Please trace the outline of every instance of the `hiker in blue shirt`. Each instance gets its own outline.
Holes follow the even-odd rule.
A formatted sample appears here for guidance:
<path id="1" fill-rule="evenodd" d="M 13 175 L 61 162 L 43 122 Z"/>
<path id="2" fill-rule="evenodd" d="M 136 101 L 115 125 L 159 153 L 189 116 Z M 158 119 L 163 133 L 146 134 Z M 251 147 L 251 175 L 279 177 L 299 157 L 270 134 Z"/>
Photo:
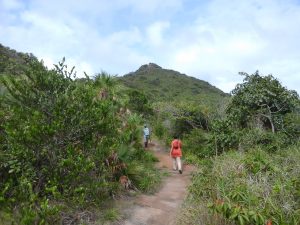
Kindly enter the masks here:
<path id="1" fill-rule="evenodd" d="M 144 139 L 144 147 L 147 148 L 149 139 L 150 137 L 150 131 L 148 127 L 146 126 L 148 125 L 144 125 L 143 133 Z"/>

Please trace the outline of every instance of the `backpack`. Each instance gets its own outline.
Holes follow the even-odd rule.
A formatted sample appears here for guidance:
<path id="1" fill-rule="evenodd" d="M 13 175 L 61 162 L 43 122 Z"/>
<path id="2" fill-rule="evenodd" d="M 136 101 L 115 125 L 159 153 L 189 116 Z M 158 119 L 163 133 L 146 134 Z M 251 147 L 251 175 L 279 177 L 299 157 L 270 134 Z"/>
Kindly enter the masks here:
<path id="1" fill-rule="evenodd" d="M 174 149 L 178 149 L 180 147 L 179 140 L 175 140 L 173 143 L 173 147 Z"/>

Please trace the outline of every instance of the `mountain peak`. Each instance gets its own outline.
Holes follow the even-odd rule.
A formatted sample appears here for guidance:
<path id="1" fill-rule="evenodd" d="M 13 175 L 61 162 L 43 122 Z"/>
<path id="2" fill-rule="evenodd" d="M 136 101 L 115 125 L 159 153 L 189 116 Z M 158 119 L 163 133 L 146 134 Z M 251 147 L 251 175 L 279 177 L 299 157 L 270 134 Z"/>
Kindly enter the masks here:
<path id="1" fill-rule="evenodd" d="M 154 63 L 150 63 L 148 64 L 143 65 L 137 70 L 140 71 L 146 71 L 156 69 L 161 69 L 163 68 L 158 65 Z"/>
<path id="2" fill-rule="evenodd" d="M 154 101 L 172 101 L 180 99 L 186 101 L 190 101 L 194 98 L 194 101 L 203 102 L 205 101 L 210 102 L 209 104 L 216 104 L 220 101 L 227 96 L 224 92 L 213 86 L 207 82 L 199 79 L 182 74 L 180 72 L 168 69 L 164 69 L 156 64 L 150 63 L 141 66 L 137 71 L 129 73 L 120 78 L 121 82 L 128 87 L 136 90 L 140 90 L 148 96 L 150 100 Z M 216 103 L 212 103 L 213 101 Z"/>

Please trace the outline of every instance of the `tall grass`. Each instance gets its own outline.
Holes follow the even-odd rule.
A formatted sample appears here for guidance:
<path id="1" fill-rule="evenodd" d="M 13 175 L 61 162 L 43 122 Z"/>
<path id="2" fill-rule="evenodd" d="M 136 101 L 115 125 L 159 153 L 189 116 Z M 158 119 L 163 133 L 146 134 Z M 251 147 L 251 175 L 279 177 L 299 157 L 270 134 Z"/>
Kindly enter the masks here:
<path id="1" fill-rule="evenodd" d="M 265 224 L 270 221 L 274 224 L 286 224 L 297 225 L 300 221 L 300 150 L 299 146 L 294 146 L 287 149 L 274 153 L 269 153 L 259 148 L 253 149 L 246 153 L 232 152 L 207 160 L 199 160 L 199 172 L 193 178 L 193 182 L 189 189 L 189 195 L 183 208 L 178 224 L 229 224 L 233 223 L 240 224 Z"/>

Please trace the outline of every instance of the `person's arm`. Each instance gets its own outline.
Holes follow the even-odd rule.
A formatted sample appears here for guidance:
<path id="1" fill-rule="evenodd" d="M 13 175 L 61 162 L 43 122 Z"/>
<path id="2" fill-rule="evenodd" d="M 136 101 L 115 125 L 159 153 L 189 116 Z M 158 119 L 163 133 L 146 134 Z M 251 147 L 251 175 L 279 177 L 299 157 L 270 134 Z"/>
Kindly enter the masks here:
<path id="1" fill-rule="evenodd" d="M 173 142 L 171 145 L 169 156 L 170 155 L 171 158 L 171 155 L 173 147 Z"/>

